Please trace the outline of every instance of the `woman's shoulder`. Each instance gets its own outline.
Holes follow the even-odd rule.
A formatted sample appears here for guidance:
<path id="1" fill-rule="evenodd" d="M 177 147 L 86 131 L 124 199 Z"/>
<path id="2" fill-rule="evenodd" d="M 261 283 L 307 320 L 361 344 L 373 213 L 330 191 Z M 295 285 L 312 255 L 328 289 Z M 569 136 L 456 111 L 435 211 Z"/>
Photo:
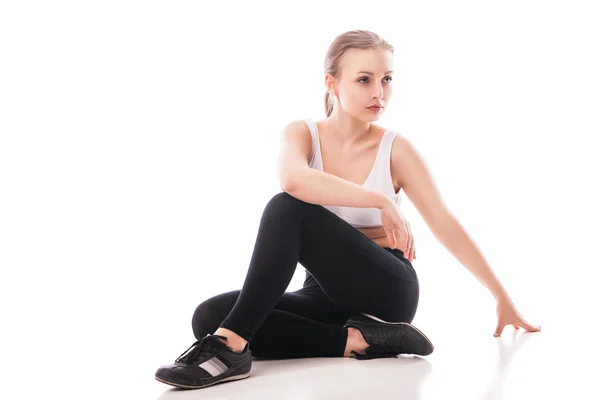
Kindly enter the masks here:
<path id="1" fill-rule="evenodd" d="M 301 119 L 297 119 L 289 121 L 284 124 L 284 127 L 289 128 L 287 127 L 296 128 L 306 128 L 308 131 L 309 123 L 312 122 L 316 122 L 310 118 L 299 118 Z"/>
<path id="2" fill-rule="evenodd" d="M 289 139 L 293 140 L 308 141 L 310 142 L 313 135 L 312 133 L 313 129 L 310 125 L 309 119 L 298 119 L 287 122 L 282 128 L 281 133 L 285 141 Z"/>

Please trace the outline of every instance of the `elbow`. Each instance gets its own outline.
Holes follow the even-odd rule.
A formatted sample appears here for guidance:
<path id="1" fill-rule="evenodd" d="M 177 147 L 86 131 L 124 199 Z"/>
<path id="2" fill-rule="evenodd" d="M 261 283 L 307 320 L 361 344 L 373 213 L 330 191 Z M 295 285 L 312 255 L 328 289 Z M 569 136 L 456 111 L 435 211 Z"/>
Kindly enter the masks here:
<path id="1" fill-rule="evenodd" d="M 298 186 L 299 176 L 301 174 L 301 170 L 295 170 L 292 172 L 285 173 L 280 181 L 280 185 L 282 190 L 288 193 L 290 193 L 295 190 Z"/>
<path id="2" fill-rule="evenodd" d="M 283 192 L 290 193 L 292 190 L 292 186 L 290 182 L 288 181 L 282 181 L 280 185 L 281 189 Z"/>
<path id="3" fill-rule="evenodd" d="M 280 181 L 280 186 L 283 191 L 287 193 L 291 193 L 291 191 L 294 190 L 295 185 L 296 187 L 295 181 L 288 176 L 283 178 Z"/>

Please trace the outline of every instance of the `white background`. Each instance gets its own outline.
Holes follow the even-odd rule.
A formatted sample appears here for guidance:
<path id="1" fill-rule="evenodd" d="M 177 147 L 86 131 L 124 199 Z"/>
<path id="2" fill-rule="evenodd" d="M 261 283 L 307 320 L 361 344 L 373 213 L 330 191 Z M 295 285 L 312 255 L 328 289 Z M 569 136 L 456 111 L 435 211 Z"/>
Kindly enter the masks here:
<path id="1" fill-rule="evenodd" d="M 251 256 L 263 207 L 280 190 L 276 171 L 280 130 L 289 121 L 306 118 L 324 119 L 324 55 L 333 38 L 348 30 L 368 28 L 394 45 L 394 96 L 378 123 L 403 134 L 421 151 L 449 208 L 473 238 L 527 320 L 546 329 L 558 326 L 576 333 L 596 331 L 599 203 L 600 65 L 599 14 L 594 1 L 314 2 L 254 2 L 144 1 L 52 2 L 6 1 L 0 7 L 0 224 L 2 397 L 27 398 L 35 391 L 49 395 L 60 388 L 63 397 L 82 396 L 144 397 L 162 393 L 167 387 L 153 380 L 157 367 L 171 362 L 194 341 L 190 321 L 196 305 L 217 294 L 241 288 Z M 418 257 L 414 264 L 421 283 L 421 302 L 414 322 L 435 342 L 451 331 L 490 341 L 496 322 L 494 298 L 434 237 L 403 191 L 401 208 L 411 222 Z M 300 264 L 288 290 L 300 289 L 305 275 Z M 102 391 L 115 383 L 122 392 Z M 568 351 L 568 344 L 560 343 L 553 350 Z"/>

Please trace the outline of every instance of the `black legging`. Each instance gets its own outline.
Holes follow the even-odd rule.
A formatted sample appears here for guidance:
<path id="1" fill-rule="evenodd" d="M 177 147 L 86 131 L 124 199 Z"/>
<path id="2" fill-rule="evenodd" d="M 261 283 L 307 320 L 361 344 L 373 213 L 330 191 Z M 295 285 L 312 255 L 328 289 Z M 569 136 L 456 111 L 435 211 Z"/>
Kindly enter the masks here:
<path id="1" fill-rule="evenodd" d="M 350 316 L 360 313 L 367 313 L 386 321 L 399 322 L 412 322 L 418 305 L 419 285 L 416 272 L 401 250 L 381 247 L 353 226 L 322 206 L 304 202 L 284 192 L 275 195 L 267 204 L 262 215 L 253 253 L 242 289 L 220 294 L 205 301 L 196 308 L 192 321 L 194 336 L 200 339 L 222 327 L 233 331 L 248 341 L 253 356 L 269 358 L 343 357 L 348 331 L 342 326 Z M 286 292 L 299 261 L 306 270 L 306 279 L 302 289 L 292 292 Z"/>

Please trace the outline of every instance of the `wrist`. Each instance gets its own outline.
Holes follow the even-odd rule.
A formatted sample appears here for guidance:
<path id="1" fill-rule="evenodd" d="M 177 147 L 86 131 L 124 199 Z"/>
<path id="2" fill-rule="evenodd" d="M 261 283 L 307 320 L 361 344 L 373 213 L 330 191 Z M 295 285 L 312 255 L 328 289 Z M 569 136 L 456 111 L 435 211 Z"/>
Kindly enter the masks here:
<path id="1" fill-rule="evenodd" d="M 511 303 L 512 301 L 509 296 L 507 292 L 504 289 L 500 289 L 492 293 L 495 298 L 497 302 L 506 302 Z"/>
<path id="2" fill-rule="evenodd" d="M 378 208 L 380 210 L 384 209 L 391 201 L 390 199 L 381 193 L 376 191 L 373 191 L 374 195 L 374 207 Z"/>

